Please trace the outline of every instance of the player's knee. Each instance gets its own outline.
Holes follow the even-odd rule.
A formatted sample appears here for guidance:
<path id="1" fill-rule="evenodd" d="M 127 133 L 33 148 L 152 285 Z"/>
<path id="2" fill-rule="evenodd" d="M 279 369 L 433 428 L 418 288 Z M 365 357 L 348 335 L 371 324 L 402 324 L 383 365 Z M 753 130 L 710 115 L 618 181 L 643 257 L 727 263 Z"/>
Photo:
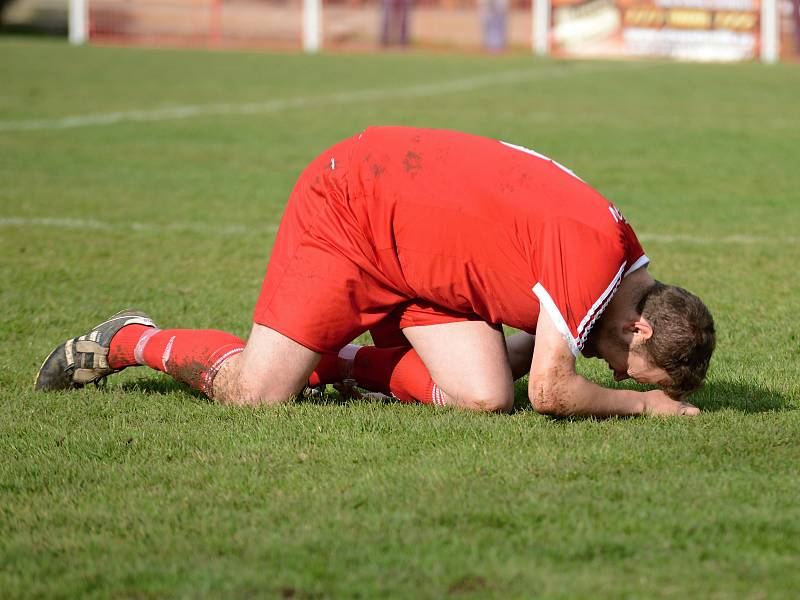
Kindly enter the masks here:
<path id="1" fill-rule="evenodd" d="M 280 382 L 265 382 L 259 379 L 249 380 L 246 377 L 243 381 L 238 397 L 237 403 L 250 406 L 269 405 L 284 403 L 292 399 L 302 391 L 289 386 Z"/>
<path id="2" fill-rule="evenodd" d="M 289 389 L 283 382 L 266 381 L 257 373 L 249 372 L 246 366 L 237 361 L 229 361 L 231 364 L 226 363 L 215 378 L 213 386 L 213 396 L 215 400 L 225 404 L 237 406 L 256 406 L 286 402 L 301 390 Z"/>
<path id="3" fill-rule="evenodd" d="M 485 410 L 489 412 L 504 413 L 510 413 L 514 404 L 513 394 L 504 394 L 500 396 L 495 396 L 484 403 Z"/>
<path id="4" fill-rule="evenodd" d="M 514 402 L 513 387 L 508 387 L 487 386 L 483 388 L 475 388 L 469 391 L 466 397 L 462 397 L 462 401 L 470 408 L 481 411 L 490 412 L 506 413 L 512 410 Z"/>
<path id="5" fill-rule="evenodd" d="M 228 393 L 221 397 L 215 398 L 223 403 L 238 406 L 249 406 L 254 407 L 264 405 L 270 405 L 277 404 L 289 401 L 295 394 L 270 393 L 270 390 L 263 390 L 257 387 L 249 387 L 242 385 L 233 393 Z"/>

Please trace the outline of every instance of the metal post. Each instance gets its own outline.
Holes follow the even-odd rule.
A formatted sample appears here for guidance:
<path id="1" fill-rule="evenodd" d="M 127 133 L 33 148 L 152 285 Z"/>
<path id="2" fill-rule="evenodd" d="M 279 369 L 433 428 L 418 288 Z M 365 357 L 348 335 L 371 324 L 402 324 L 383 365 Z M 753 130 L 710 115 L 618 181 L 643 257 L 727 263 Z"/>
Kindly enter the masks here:
<path id="1" fill-rule="evenodd" d="M 88 0 L 70 0 L 69 5 L 69 31 L 68 35 L 70 43 L 78 45 L 88 42 L 88 25 L 89 21 L 88 14 Z"/>
<path id="2" fill-rule="evenodd" d="M 533 0 L 532 9 L 532 48 L 535 54 L 542 56 L 549 55 L 550 51 L 549 37 L 550 27 L 550 0 Z"/>
<path id="3" fill-rule="evenodd" d="M 313 53 L 318 52 L 321 47 L 322 17 L 322 0 L 304 0 L 303 5 L 303 48 L 306 52 Z"/>
<path id="4" fill-rule="evenodd" d="M 777 0 L 762 0 L 761 5 L 761 61 L 768 64 L 776 63 L 779 59 L 779 31 L 778 4 Z"/>

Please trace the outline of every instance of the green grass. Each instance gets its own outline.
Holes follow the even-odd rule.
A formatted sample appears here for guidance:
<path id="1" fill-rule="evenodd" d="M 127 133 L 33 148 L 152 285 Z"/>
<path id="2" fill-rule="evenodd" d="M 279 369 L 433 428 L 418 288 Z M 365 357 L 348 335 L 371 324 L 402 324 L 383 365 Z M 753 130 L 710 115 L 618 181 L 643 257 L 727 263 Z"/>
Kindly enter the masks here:
<path id="1" fill-rule="evenodd" d="M 0 597 L 194 597 L 796 598 L 800 592 L 800 395 L 799 170 L 800 122 L 796 107 L 800 67 L 539 61 L 522 56 L 497 57 L 250 54 L 83 48 L 19 38 L 0 39 L 0 549 Z M 657 277 L 692 289 L 706 300 L 718 320 L 719 342 L 707 387 L 694 398 L 704 411 L 697 419 L 550 420 L 531 411 L 521 384 L 514 415 L 496 416 L 397 404 L 324 400 L 247 411 L 211 404 L 160 374 L 134 368 L 112 379 L 107 388 L 41 396 L 30 391 L 33 375 L 51 346 L 126 305 L 139 306 L 169 326 L 222 328 L 245 336 L 284 200 L 303 165 L 324 147 L 371 124 L 407 124 L 459 129 L 531 146 L 567 164 L 618 204 L 641 235 Z M 313 98 L 324 100 L 270 112 L 204 116 L 58 129 L 14 130 L 15 123 L 100 113 Z M 531 78 L 438 93 L 419 87 L 519 70 L 531 70 Z M 393 89 L 399 93 L 335 104 L 330 94 Z M 598 382 L 611 385 L 605 366 L 584 360 L 579 367 Z M 69 219 L 97 222 L 91 230 L 69 226 Z"/>

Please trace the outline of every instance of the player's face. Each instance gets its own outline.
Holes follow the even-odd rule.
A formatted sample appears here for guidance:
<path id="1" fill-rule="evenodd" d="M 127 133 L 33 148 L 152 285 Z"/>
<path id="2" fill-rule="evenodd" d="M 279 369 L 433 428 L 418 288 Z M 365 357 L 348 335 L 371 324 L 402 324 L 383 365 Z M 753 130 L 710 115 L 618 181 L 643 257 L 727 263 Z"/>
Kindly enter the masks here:
<path id="1" fill-rule="evenodd" d="M 661 385 L 667 385 L 669 382 L 669 376 L 666 371 L 652 364 L 643 351 L 635 345 L 632 345 L 627 355 L 627 361 L 625 365 L 619 364 L 625 369 L 612 367 L 609 362 L 609 366 L 614 372 L 614 380 L 621 381 L 630 378 L 642 384 Z"/>
<path id="2" fill-rule="evenodd" d="M 640 346 L 641 342 L 634 335 L 617 334 L 609 329 L 601 329 L 593 339 L 584 352 L 585 356 L 600 358 L 606 362 L 616 381 L 631 379 L 643 384 L 662 385 L 669 383 L 669 377 L 666 371 L 652 364 L 646 354 Z"/>

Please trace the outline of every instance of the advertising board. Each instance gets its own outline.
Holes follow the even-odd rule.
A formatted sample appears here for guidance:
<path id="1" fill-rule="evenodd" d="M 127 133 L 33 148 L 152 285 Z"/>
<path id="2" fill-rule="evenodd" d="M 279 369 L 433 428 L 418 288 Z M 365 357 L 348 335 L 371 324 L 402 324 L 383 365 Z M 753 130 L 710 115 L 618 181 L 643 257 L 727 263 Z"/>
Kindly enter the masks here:
<path id="1" fill-rule="evenodd" d="M 682 60 L 727 61 L 749 60 L 758 57 L 760 40 L 760 0 L 552 0 L 552 18 L 551 41 L 553 54 L 563 56 L 652 57 L 667 57 Z"/>

